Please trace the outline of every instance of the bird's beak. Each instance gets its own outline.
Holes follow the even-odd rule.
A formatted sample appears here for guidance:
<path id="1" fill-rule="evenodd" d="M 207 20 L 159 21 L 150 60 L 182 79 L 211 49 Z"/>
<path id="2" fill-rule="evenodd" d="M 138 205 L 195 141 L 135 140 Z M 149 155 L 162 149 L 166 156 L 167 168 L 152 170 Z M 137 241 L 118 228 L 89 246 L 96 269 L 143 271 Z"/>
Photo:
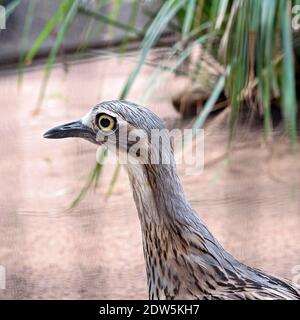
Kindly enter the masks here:
<path id="1" fill-rule="evenodd" d="M 51 129 L 44 133 L 43 137 L 45 138 L 52 139 L 56 139 L 72 137 L 78 137 L 93 141 L 94 143 L 95 138 L 95 134 L 93 130 L 89 127 L 83 124 L 81 120 L 77 121 L 76 121 L 61 125 L 55 127 Z"/>

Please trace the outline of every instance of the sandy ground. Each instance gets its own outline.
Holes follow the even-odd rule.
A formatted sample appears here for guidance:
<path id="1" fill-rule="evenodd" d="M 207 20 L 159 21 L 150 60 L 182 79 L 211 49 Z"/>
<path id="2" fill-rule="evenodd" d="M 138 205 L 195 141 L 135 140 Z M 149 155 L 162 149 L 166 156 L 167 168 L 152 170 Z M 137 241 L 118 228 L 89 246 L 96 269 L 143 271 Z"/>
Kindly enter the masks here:
<path id="1" fill-rule="evenodd" d="M 146 281 L 138 218 L 125 172 L 122 172 L 112 195 L 107 200 L 106 193 L 115 166 L 107 163 L 98 190 L 92 192 L 71 212 L 65 211 L 86 181 L 87 176 L 95 161 L 95 147 L 85 141 L 73 140 L 42 140 L 42 133 L 57 124 L 79 118 L 99 101 L 116 98 L 134 65 L 133 59 L 101 59 L 71 66 L 67 74 L 59 67 L 54 70 L 42 108 L 37 116 L 32 115 L 42 77 L 42 71 L 38 69 L 26 73 L 22 89 L 17 89 L 17 76 L 13 74 L 0 74 L 0 128 L 1 144 L 0 167 L 0 264 L 6 268 L 6 290 L 0 290 L 0 299 L 70 299 L 138 299 L 147 298 Z M 291 159 L 286 137 L 279 137 L 277 146 L 271 158 L 264 145 L 261 133 L 242 134 L 235 144 L 235 148 L 228 160 L 222 157 L 225 151 L 227 139 L 226 131 L 217 125 L 218 119 L 205 129 L 205 166 L 203 172 L 197 175 L 186 175 L 183 166 L 178 167 L 188 198 L 226 249 L 245 263 L 296 281 L 300 284 L 300 214 L 299 161 Z M 165 95 L 181 87 L 182 82 L 170 80 L 158 87 L 147 104 L 161 116 L 179 117 L 169 104 L 170 96 Z M 129 99 L 139 102 L 152 71 L 150 67 L 145 67 L 131 93 Z"/>

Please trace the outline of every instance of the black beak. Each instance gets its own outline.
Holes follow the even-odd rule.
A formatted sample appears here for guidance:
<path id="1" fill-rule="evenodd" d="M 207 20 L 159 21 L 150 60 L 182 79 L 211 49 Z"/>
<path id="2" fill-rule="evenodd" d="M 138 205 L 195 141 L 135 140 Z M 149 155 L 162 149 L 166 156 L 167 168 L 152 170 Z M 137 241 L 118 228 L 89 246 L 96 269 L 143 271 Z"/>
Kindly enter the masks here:
<path id="1" fill-rule="evenodd" d="M 95 142 L 96 135 L 95 134 L 93 130 L 89 127 L 85 125 L 80 120 L 78 121 L 72 122 L 65 124 L 57 126 L 47 131 L 43 136 L 44 138 L 53 139 L 58 139 L 72 137 L 78 137 L 86 139 L 90 141 Z"/>

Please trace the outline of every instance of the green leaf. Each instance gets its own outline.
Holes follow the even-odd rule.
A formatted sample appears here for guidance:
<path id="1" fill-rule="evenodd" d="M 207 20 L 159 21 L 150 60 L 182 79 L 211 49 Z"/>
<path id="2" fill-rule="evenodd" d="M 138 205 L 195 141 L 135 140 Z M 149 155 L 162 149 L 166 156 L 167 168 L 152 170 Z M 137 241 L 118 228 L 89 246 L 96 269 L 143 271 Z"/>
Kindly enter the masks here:
<path id="1" fill-rule="evenodd" d="M 110 182 L 108 190 L 106 195 L 108 198 L 111 194 L 115 185 L 120 172 L 121 167 L 122 166 L 118 163 L 115 168 Z"/>
<path id="2" fill-rule="evenodd" d="M 36 7 L 37 1 L 29 1 L 26 14 L 25 23 L 22 35 L 20 46 L 19 62 L 18 67 L 18 83 L 19 87 L 21 86 L 23 78 L 24 67 L 25 63 L 26 47 L 27 44 L 29 39 L 30 31 L 34 16 L 34 11 Z"/>
<path id="3" fill-rule="evenodd" d="M 118 16 L 121 6 L 122 3 L 121 0 L 111 0 L 110 6 L 111 6 L 110 10 L 108 14 L 109 19 L 117 21 L 118 20 Z M 111 25 L 108 25 L 107 33 L 109 34 L 113 32 L 113 27 L 112 29 Z"/>
<path id="4" fill-rule="evenodd" d="M 280 9 L 281 33 L 283 50 L 284 56 L 283 55 L 282 76 L 282 100 L 283 112 L 287 130 L 288 130 L 291 139 L 292 147 L 294 153 L 297 149 L 297 106 L 296 95 L 295 72 L 294 66 L 293 47 L 291 28 L 291 24 L 289 12 L 289 2 L 285 1 L 280 1 Z"/>
<path id="5" fill-rule="evenodd" d="M 190 32 L 193 22 L 195 9 L 196 7 L 196 0 L 190 0 L 187 5 L 187 8 L 183 25 L 182 32 L 182 36 L 184 37 Z"/>
<path id="6" fill-rule="evenodd" d="M 138 30 L 132 26 L 130 25 L 125 24 L 113 19 L 99 13 L 86 8 L 82 6 L 79 6 L 78 11 L 81 14 L 83 14 L 90 17 L 98 20 L 110 26 L 112 26 L 131 33 L 137 36 L 144 36 L 144 32 Z"/>
<path id="7" fill-rule="evenodd" d="M 74 1 L 72 0 L 62 0 L 56 12 L 48 21 L 45 26 L 36 39 L 33 44 L 31 48 L 27 54 L 25 58 L 26 64 L 31 64 L 34 58 L 47 38 L 49 37 L 51 33 L 58 24 L 64 20 L 69 11 L 72 6 L 74 7 Z M 75 2 L 77 6 L 77 1 L 75 1 Z"/>
<path id="8" fill-rule="evenodd" d="M 128 23 L 131 28 L 134 28 L 138 14 L 140 5 L 140 1 L 135 0 L 135 1 L 132 2 L 130 14 L 129 18 Z M 130 32 L 127 31 L 123 39 L 122 44 L 120 48 L 120 52 L 123 53 L 126 51 L 129 42 L 130 36 Z"/>
<path id="9" fill-rule="evenodd" d="M 65 19 L 63 20 L 62 25 L 58 33 L 53 46 L 48 57 L 45 69 L 44 77 L 40 91 L 38 100 L 37 105 L 37 109 L 34 111 L 37 111 L 43 99 L 46 88 L 49 78 L 53 64 L 54 64 L 57 53 L 63 41 L 64 37 L 74 18 L 77 12 L 77 8 L 79 3 L 80 3 L 80 0 L 74 0 L 66 15 Z"/>
<path id="10" fill-rule="evenodd" d="M 21 2 L 21 0 L 13 0 L 15 1 L 11 1 L 6 7 L 6 19 L 8 19 L 11 14 L 15 11 Z"/>
<path id="11" fill-rule="evenodd" d="M 94 188 L 97 188 L 99 178 L 103 168 L 103 162 L 105 158 L 107 155 L 107 148 L 102 148 L 101 153 L 99 159 L 91 171 L 85 185 L 83 187 L 78 195 L 71 204 L 69 209 L 73 209 L 87 194 L 90 189 L 94 186 Z"/>
<path id="12" fill-rule="evenodd" d="M 140 57 L 138 62 L 135 68 L 130 75 L 126 83 L 120 96 L 120 99 L 125 99 L 129 92 L 138 74 L 142 67 L 150 49 L 155 43 L 170 21 L 187 1 L 188 0 L 177 0 L 179 1 L 171 0 L 166 0 L 163 5 L 147 31 L 145 37 L 143 41 L 142 46 Z"/>
<path id="13" fill-rule="evenodd" d="M 225 73 L 219 78 L 213 91 L 209 98 L 206 102 L 203 108 L 203 109 L 195 122 L 192 129 L 193 133 L 193 135 L 196 134 L 196 130 L 202 128 L 203 125 L 207 118 L 209 114 L 212 110 L 219 97 L 223 90 L 225 85 L 225 80 L 229 70 L 229 66 Z"/>
<path id="14" fill-rule="evenodd" d="M 275 36 L 275 20 L 276 16 L 277 0 L 268 0 L 263 2 L 259 2 L 256 0 L 257 5 L 257 9 L 253 11 L 254 15 L 261 14 L 258 17 L 261 26 L 259 36 L 259 40 L 257 48 L 257 53 L 256 57 L 257 61 L 257 67 L 259 94 L 261 101 L 262 106 L 264 113 L 264 126 L 266 139 L 268 139 L 270 135 L 272 127 L 271 108 L 271 98 L 273 66 L 272 60 L 273 52 L 273 44 L 275 41 L 274 34 Z M 258 28 L 258 22 L 255 27 Z"/>
<path id="15" fill-rule="evenodd" d="M 217 15 L 215 25 L 215 29 L 220 29 L 224 20 L 226 16 L 226 12 L 228 5 L 228 0 L 219 0 L 218 12 Z"/>
<path id="16" fill-rule="evenodd" d="M 178 53 L 182 46 L 182 41 L 177 42 L 168 53 L 164 59 L 164 61 L 159 64 L 150 77 L 148 82 L 146 86 L 146 89 L 143 95 L 143 102 L 147 99 L 150 94 L 151 90 L 153 89 L 154 85 L 157 85 L 162 82 L 165 78 L 161 73 L 166 71 L 166 75 L 173 73 L 189 58 L 192 52 L 193 48 L 199 45 L 204 43 L 210 36 L 206 34 L 201 36 L 197 39 L 191 42 L 183 51 Z M 164 67 L 163 62 L 172 60 L 176 55 L 176 61 L 169 67 Z M 186 37 L 192 37 L 194 34 L 194 32 L 190 32 Z M 205 28 L 210 27 L 207 24 Z M 197 29 L 200 30 L 200 28 Z"/>

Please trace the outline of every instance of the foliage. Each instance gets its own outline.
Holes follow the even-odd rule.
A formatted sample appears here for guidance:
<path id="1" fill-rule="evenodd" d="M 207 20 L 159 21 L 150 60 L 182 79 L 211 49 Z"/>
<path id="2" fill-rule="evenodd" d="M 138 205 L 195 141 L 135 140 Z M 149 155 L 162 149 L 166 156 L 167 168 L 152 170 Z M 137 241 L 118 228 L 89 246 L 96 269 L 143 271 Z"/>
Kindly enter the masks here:
<path id="1" fill-rule="evenodd" d="M 52 67 L 66 34 L 77 15 L 84 15 L 90 19 L 78 50 L 84 50 L 90 38 L 105 28 L 110 32 L 121 28 L 125 34 L 123 42 L 120 46 L 123 53 L 130 40 L 141 40 L 138 60 L 119 96 L 120 100 L 126 98 L 147 58 L 150 51 L 158 42 L 164 33 L 171 30 L 177 39 L 165 56 L 162 62 L 158 64 L 149 80 L 148 95 L 153 84 L 164 79 L 161 74 L 178 72 L 182 66 L 190 61 L 193 49 L 201 46 L 220 64 L 224 67 L 224 72 L 219 77 L 211 91 L 211 96 L 207 101 L 194 125 L 194 129 L 200 129 L 223 90 L 228 98 L 231 110 L 231 118 L 229 130 L 229 142 L 233 138 L 241 106 L 247 106 L 255 111 L 261 112 L 264 120 L 265 135 L 268 140 L 272 134 L 272 122 L 271 111 L 273 98 L 280 99 L 285 126 L 290 137 L 292 148 L 296 151 L 297 141 L 297 107 L 295 57 L 295 45 L 299 46 L 300 36 L 291 29 L 292 7 L 300 2 L 299 0 L 238 0 L 234 1 L 228 0 L 165 0 L 157 10 L 144 10 L 150 20 L 146 32 L 136 29 L 136 17 L 143 4 L 136 0 L 131 2 L 132 9 L 127 23 L 118 22 L 119 12 L 122 8 L 122 1 L 97 0 L 94 8 L 83 6 L 79 1 L 63 0 L 55 13 L 47 23 L 26 55 L 21 56 L 21 62 L 31 63 L 44 42 L 54 30 L 58 30 L 55 42 L 45 66 L 45 76 L 40 95 L 39 102 L 41 102 Z M 100 167 L 98 163 L 91 178 L 99 177 Z M 109 13 L 105 15 L 101 12 L 104 7 L 109 8 Z M 197 76 L 190 81 L 197 81 Z M 114 173 L 113 183 L 117 177 Z M 30 19 L 25 20 L 30 24 Z"/>

